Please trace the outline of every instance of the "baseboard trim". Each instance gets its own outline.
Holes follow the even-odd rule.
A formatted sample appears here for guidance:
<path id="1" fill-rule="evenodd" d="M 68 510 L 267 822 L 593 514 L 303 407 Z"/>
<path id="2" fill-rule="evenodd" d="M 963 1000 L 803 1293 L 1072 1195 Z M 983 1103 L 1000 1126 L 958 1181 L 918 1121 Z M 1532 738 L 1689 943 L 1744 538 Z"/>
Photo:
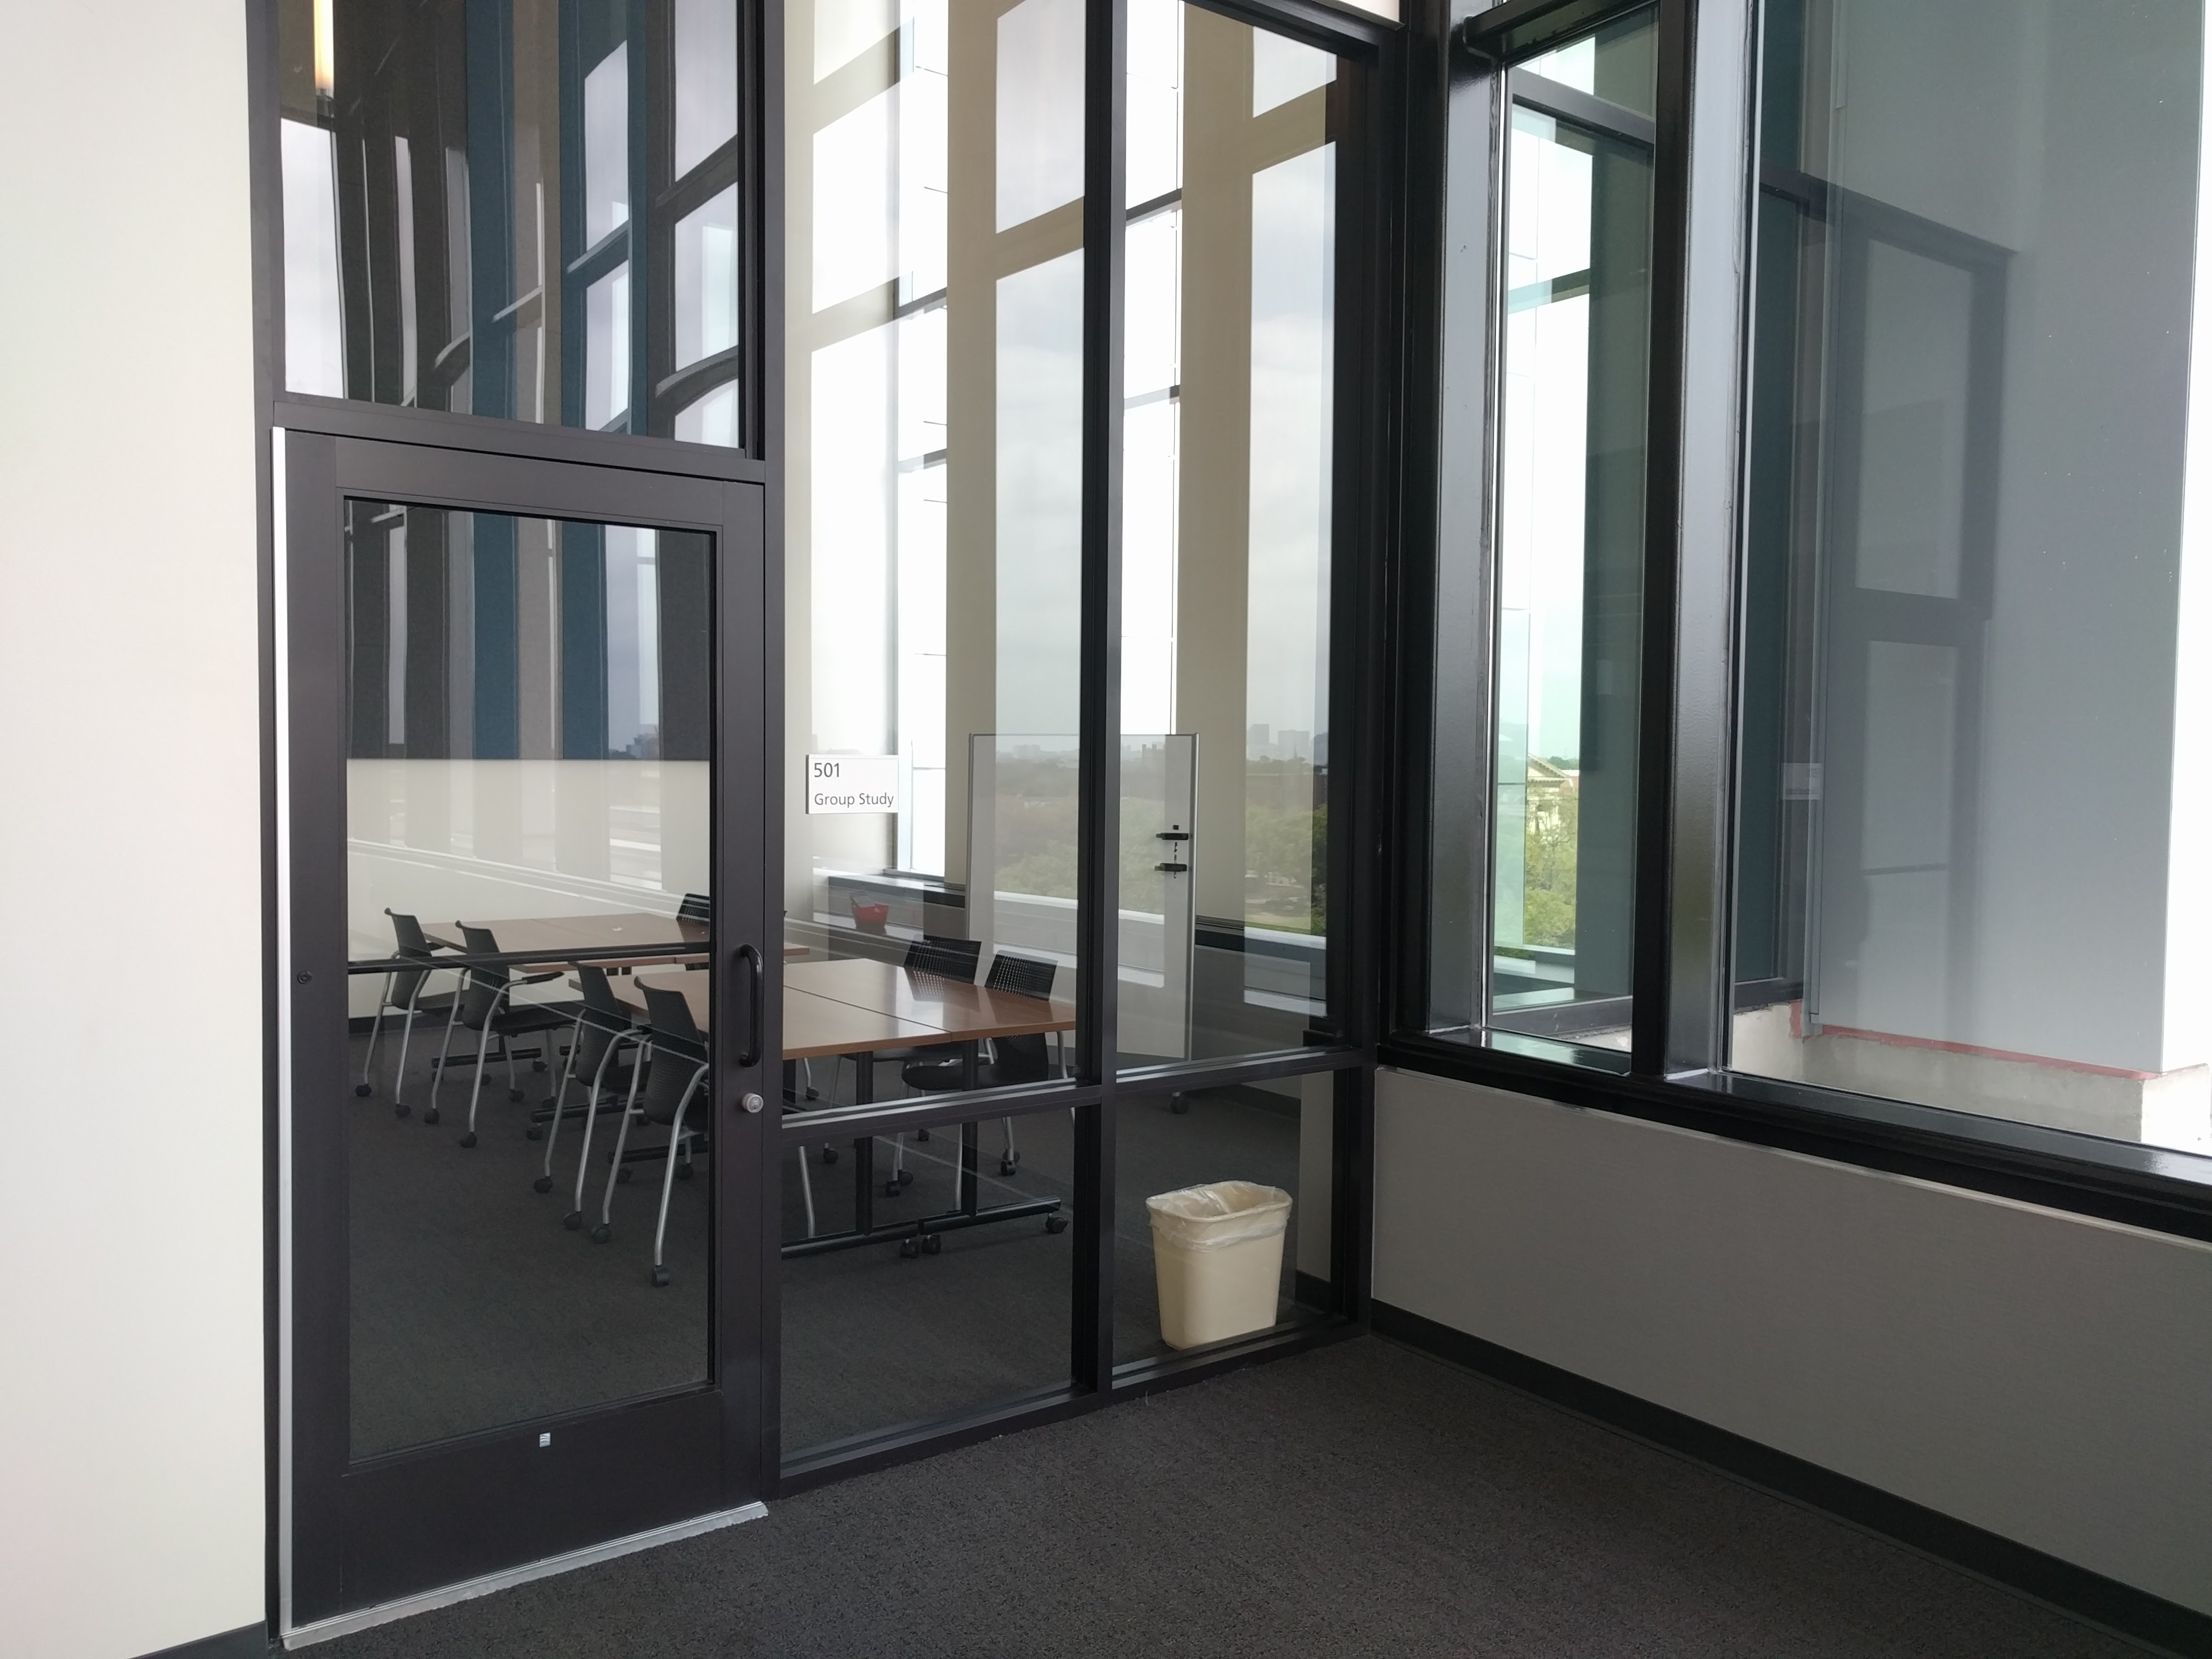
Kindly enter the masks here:
<path id="1" fill-rule="evenodd" d="M 766 1504 L 757 1502 L 629 1535 L 422 1593 L 314 1622 L 286 1632 L 282 1642 L 287 1650 L 299 1649 L 391 1621 L 767 1516 Z"/>
<path id="2" fill-rule="evenodd" d="M 1739 1480 L 1812 1508 L 2129 1639 L 2180 1656 L 2212 1656 L 2212 1618 L 1802 1459 L 1378 1300 L 1371 1304 L 1371 1327 L 1377 1334 L 1484 1376 L 1662 1449 L 1705 1464 Z"/>
<path id="3" fill-rule="evenodd" d="M 257 1623 L 228 1632 L 209 1636 L 143 1656 L 143 1659 L 267 1659 L 272 1646 L 265 1624 Z"/>

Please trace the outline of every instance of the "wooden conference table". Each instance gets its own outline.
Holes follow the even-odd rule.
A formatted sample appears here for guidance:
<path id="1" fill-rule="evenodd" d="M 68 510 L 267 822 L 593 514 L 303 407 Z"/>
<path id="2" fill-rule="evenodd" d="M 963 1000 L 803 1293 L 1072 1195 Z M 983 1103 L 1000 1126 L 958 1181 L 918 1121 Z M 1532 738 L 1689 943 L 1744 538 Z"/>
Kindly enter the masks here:
<path id="1" fill-rule="evenodd" d="M 965 1071 L 963 1081 L 973 1086 L 977 1043 L 990 1038 L 1071 1031 L 1076 1024 L 1073 1004 L 915 974 L 890 963 L 865 958 L 791 963 L 785 974 L 782 1054 L 787 1066 L 800 1060 L 850 1054 L 856 1058 L 856 1104 L 872 1102 L 874 1066 L 866 1057 L 878 1049 L 957 1044 Z M 896 1238 L 907 1254 L 937 1250 L 942 1232 L 1038 1214 L 1054 1218 L 1060 1206 L 1057 1197 L 988 1206 L 979 1203 L 977 1124 L 963 1122 L 953 1208 L 908 1221 L 877 1224 L 872 1134 L 854 1140 L 854 1224 L 850 1230 L 784 1243 L 786 1256 L 815 1254 Z M 679 990 L 701 1030 L 712 1029 L 711 975 L 684 970 L 611 978 L 617 999 L 641 1016 L 647 1009 L 646 987 Z M 797 1109 L 797 1090 L 787 1085 L 786 1100 Z"/>
<path id="2" fill-rule="evenodd" d="M 884 961 L 854 959 L 789 962 L 785 973 L 782 1056 L 788 1069 L 801 1060 L 849 1055 L 856 1059 L 855 1103 L 872 1104 L 875 1066 L 866 1057 L 880 1049 L 957 1045 L 966 1086 L 974 1085 L 979 1043 L 994 1038 L 1066 1032 L 1076 1024 L 1073 1004 L 918 974 Z M 708 923 L 645 913 L 605 914 L 424 925 L 425 937 L 434 945 L 465 951 L 465 927 L 489 931 L 500 953 L 562 957 L 572 966 L 605 966 L 617 999 L 641 1016 L 647 1006 L 641 982 L 680 990 L 699 1029 L 712 1030 L 711 975 L 696 970 L 637 975 L 633 970 L 704 962 L 711 937 Z M 855 1225 L 847 1231 L 786 1243 L 785 1255 L 805 1255 L 896 1237 L 908 1253 L 934 1249 L 942 1231 L 1031 1215 L 1055 1216 L 1057 1197 L 987 1206 L 978 1204 L 976 1124 L 963 1123 L 954 1209 L 911 1221 L 876 1225 L 872 1134 L 854 1140 Z M 806 957 L 805 946 L 786 945 L 786 958 Z M 627 954 L 612 961 L 594 959 L 616 949 Z M 785 1097 L 795 1108 L 797 1091 L 787 1085 Z"/>

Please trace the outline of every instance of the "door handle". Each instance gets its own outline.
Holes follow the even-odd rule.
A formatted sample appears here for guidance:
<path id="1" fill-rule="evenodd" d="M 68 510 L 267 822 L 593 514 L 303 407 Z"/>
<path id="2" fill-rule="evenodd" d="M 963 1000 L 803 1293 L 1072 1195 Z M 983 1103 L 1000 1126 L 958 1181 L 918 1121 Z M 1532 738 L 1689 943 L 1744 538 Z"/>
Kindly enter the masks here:
<path id="1" fill-rule="evenodd" d="M 752 1067 L 761 1063 L 764 1029 L 765 964 L 760 951 L 751 944 L 738 946 L 736 958 L 750 968 L 748 1000 L 749 1018 L 745 1047 L 737 1058 L 739 1067 Z"/>

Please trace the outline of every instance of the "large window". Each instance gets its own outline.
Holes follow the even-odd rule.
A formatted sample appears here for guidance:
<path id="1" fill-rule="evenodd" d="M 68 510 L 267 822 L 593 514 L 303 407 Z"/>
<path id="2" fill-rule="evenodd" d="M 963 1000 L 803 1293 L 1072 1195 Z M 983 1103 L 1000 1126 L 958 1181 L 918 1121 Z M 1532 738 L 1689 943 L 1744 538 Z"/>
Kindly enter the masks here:
<path id="1" fill-rule="evenodd" d="M 279 7 L 288 391 L 731 446 L 750 441 L 741 417 L 743 149 L 739 135 L 739 0 L 442 0 L 404 6 L 365 0 L 283 0 Z"/>
<path id="2" fill-rule="evenodd" d="M 1492 740 L 1482 816 L 1440 827 L 1439 856 L 1470 866 L 1464 907 L 1437 914 L 1438 1021 L 1540 1053 L 1582 1056 L 1601 1065 L 1626 1046 L 1631 1019 L 1652 212 L 1653 17 L 1645 10 L 1512 70 L 1508 75 L 1502 215 L 1504 273 L 1492 325 L 1500 363 L 1493 454 L 1496 541 L 1492 580 L 1457 587 L 1441 623 L 1450 648 L 1487 646 Z M 1439 721 L 1438 768 L 1470 781 L 1481 763 L 1483 723 Z"/>
<path id="3" fill-rule="evenodd" d="M 1471 19 L 1455 76 L 1431 780 L 1426 1027 L 1469 1048 L 1577 1066 L 1624 1072 L 1990 1143 L 1988 1126 L 1871 1101 L 2010 1121 L 2003 1137 L 2148 1172 L 2140 1156 L 2033 1129 L 2212 1154 L 2212 885 L 2208 869 L 2205 508 L 2202 326 L 2204 20 L 2201 7 L 1765 0 L 1739 82 L 1686 14 L 1632 9 L 1570 38 L 1541 18 Z M 1657 71 L 1695 46 L 1696 86 Z"/>

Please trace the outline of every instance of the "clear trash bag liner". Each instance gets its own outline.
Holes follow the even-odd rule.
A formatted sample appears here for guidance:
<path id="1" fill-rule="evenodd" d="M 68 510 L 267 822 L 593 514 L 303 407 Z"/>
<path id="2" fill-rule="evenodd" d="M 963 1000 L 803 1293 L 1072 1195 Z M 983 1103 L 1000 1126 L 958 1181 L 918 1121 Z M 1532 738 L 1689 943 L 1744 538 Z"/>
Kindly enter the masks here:
<path id="1" fill-rule="evenodd" d="M 1146 1204 L 1156 1240 L 1181 1249 L 1211 1250 L 1279 1234 L 1285 1229 L 1292 1202 L 1291 1195 L 1280 1189 L 1249 1182 L 1228 1181 L 1191 1187 L 1147 1198 Z"/>

